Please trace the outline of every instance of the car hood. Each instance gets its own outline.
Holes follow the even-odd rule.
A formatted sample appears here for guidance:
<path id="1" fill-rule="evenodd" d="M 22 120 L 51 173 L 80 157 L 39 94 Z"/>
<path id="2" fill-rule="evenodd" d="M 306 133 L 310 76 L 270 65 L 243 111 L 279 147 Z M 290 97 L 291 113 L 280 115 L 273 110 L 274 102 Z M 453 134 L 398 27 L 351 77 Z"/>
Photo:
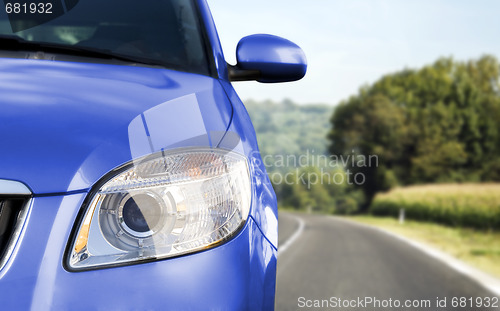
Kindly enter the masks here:
<path id="1" fill-rule="evenodd" d="M 0 58 L 0 179 L 16 180 L 25 183 L 36 194 L 51 194 L 87 190 L 109 171 L 133 159 L 162 150 L 178 147 L 199 146 L 214 146 L 221 139 L 230 122 L 232 110 L 231 105 L 217 80 L 206 76 L 161 69 L 130 66 Z"/>

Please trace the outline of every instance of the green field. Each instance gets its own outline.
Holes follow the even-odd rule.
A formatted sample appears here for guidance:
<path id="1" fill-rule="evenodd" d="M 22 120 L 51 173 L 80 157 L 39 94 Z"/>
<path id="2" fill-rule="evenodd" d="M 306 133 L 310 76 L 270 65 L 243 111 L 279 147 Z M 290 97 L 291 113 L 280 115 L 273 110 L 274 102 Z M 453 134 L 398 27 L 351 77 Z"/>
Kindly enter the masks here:
<path id="1" fill-rule="evenodd" d="M 396 188 L 389 192 L 380 194 L 376 196 L 369 211 L 374 215 L 379 216 L 397 216 L 402 208 L 405 212 L 406 218 L 416 220 L 439 223 L 457 227 L 468 227 L 486 230 L 500 230 L 500 184 L 442 184 L 440 185 L 432 185 L 414 186 L 403 188 Z"/>

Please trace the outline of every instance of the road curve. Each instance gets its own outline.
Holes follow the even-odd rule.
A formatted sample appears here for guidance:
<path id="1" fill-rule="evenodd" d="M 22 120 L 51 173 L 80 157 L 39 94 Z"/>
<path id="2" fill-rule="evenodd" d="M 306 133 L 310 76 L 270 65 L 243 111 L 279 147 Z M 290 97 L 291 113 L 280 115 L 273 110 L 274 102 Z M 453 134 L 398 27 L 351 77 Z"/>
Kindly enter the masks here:
<path id="1" fill-rule="evenodd" d="M 276 310 L 412 310 L 499 310 L 499 308 L 474 307 L 456 308 L 452 307 L 452 299 L 456 297 L 477 298 L 494 297 L 494 295 L 473 281 L 440 262 L 399 240 L 376 230 L 326 216 L 279 212 L 279 245 L 283 245 L 299 230 L 300 222 L 304 222 L 300 236 L 295 235 L 293 243 L 287 247 L 286 251 L 279 253 L 278 260 Z M 376 298 L 382 304 L 389 299 L 422 304 L 429 299 L 431 308 L 417 307 L 406 308 L 367 306 L 345 307 L 335 308 L 333 304 L 325 304 L 320 308 L 308 308 L 305 304 L 311 305 L 320 300 L 329 300 L 333 298 L 338 303 L 338 298 L 349 300 L 368 297 Z M 446 307 L 437 307 L 436 297 L 442 300 L 446 297 Z"/>

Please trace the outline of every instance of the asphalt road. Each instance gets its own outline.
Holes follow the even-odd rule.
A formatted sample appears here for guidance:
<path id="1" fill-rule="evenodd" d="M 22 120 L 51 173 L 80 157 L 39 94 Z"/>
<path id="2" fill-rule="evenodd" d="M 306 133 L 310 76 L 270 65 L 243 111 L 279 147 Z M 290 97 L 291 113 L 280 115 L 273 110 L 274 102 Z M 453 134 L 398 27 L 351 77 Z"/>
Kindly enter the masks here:
<path id="1" fill-rule="evenodd" d="M 362 310 L 458 310 L 466 311 L 475 310 L 500 310 L 500 308 L 452 307 L 452 297 L 463 297 L 477 299 L 477 297 L 494 297 L 494 295 L 473 281 L 433 258 L 397 239 L 378 231 L 327 216 L 283 213 L 279 213 L 279 246 L 287 245 L 279 252 L 278 259 L 276 310 L 343 310 L 347 311 Z M 358 304 L 358 296 L 363 302 L 366 296 L 378 300 L 380 304 L 387 303 L 389 299 L 398 300 L 402 303 L 420 304 L 420 307 L 400 308 L 381 307 L 377 309 L 375 304 L 356 305 L 355 307 L 333 307 L 338 298 L 348 300 L 355 299 Z M 308 308 L 305 306 L 320 302 L 314 300 L 330 300 L 319 308 Z M 447 307 L 437 307 L 436 298 L 445 299 Z M 426 300 L 430 300 L 430 308 L 424 307 Z M 301 221 L 303 230 L 299 230 Z M 289 242 L 292 236 L 293 243 Z"/>

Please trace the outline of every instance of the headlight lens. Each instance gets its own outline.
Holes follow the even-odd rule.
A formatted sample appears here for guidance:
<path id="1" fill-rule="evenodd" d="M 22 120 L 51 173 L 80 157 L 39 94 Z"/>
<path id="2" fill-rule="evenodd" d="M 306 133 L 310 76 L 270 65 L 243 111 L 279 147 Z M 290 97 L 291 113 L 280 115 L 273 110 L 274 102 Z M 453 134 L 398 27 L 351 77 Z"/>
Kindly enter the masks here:
<path id="1" fill-rule="evenodd" d="M 250 204 L 250 178 L 246 157 L 233 152 L 219 149 L 197 149 L 158 154 L 133 163 L 103 184 L 93 196 L 82 219 L 70 248 L 68 263 L 69 269 L 84 269 L 171 257 L 210 248 L 229 238 L 242 227 L 248 216 Z"/>

